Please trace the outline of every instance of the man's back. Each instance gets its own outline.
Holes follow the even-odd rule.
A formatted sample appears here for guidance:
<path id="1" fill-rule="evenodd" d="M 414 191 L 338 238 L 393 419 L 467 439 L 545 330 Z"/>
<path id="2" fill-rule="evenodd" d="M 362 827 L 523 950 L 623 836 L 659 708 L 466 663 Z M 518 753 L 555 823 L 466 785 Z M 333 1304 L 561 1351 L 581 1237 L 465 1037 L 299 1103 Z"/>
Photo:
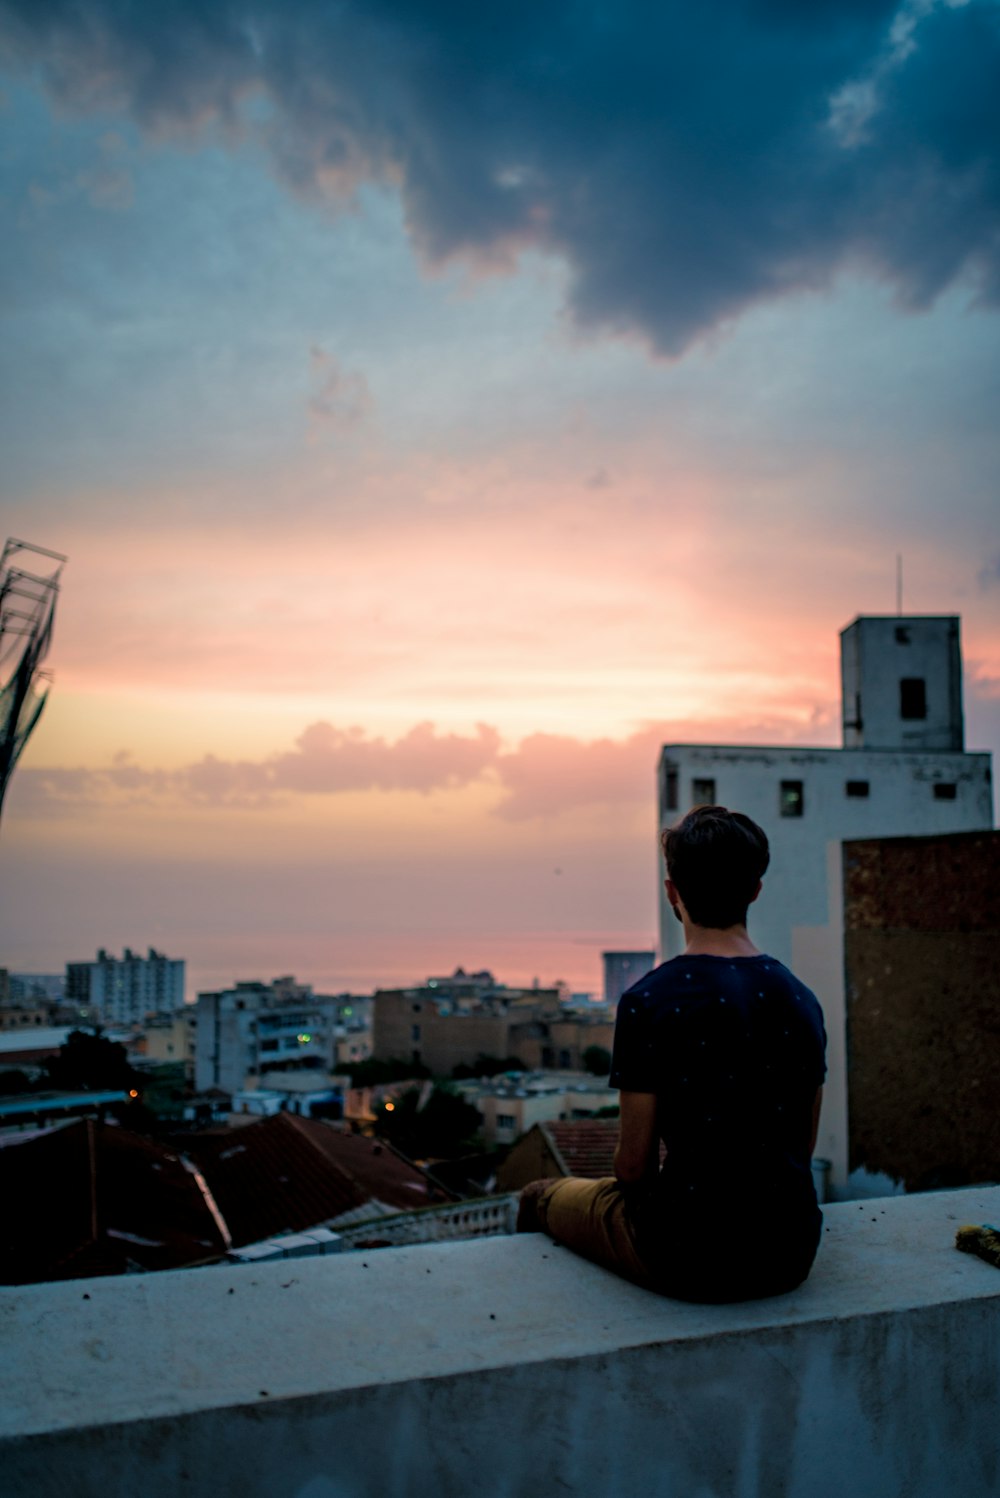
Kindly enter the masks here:
<path id="1" fill-rule="evenodd" d="M 626 1091 L 657 1094 L 657 1125 L 667 1152 L 656 1183 L 636 1193 L 637 1234 L 646 1253 L 661 1263 L 667 1255 L 671 1280 L 696 1275 L 700 1290 L 710 1261 L 714 1288 L 726 1299 L 730 1287 L 726 1253 L 712 1252 L 713 1237 L 736 1242 L 750 1234 L 741 1259 L 759 1278 L 792 1273 L 803 1253 L 814 1251 L 820 1221 L 810 1163 L 813 1104 L 824 1077 L 825 1035 L 820 1007 L 813 994 L 776 960 L 764 954 L 749 957 L 683 956 L 664 964 L 633 987 L 620 1001 L 611 1084 Z"/>

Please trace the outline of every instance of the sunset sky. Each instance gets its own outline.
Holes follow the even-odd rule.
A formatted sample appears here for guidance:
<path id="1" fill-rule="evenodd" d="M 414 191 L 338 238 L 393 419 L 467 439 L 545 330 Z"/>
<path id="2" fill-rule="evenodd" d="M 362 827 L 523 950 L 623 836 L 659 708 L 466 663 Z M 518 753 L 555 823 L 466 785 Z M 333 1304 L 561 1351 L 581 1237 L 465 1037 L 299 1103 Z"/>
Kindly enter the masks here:
<path id="1" fill-rule="evenodd" d="M 893 612 L 901 552 L 905 611 L 962 615 L 968 747 L 1000 751 L 1000 4 L 865 0 L 456 4 L 433 0 L 258 1 L 0 0 L 3 532 L 68 554 L 52 652 L 53 693 L 3 808 L 0 966 L 45 972 L 124 944 L 188 958 L 189 988 L 290 971 L 326 990 L 414 980 L 459 964 L 598 990 L 602 947 L 654 944 L 656 887 L 654 765 L 662 741 L 839 743 L 838 631 L 858 613 Z"/>

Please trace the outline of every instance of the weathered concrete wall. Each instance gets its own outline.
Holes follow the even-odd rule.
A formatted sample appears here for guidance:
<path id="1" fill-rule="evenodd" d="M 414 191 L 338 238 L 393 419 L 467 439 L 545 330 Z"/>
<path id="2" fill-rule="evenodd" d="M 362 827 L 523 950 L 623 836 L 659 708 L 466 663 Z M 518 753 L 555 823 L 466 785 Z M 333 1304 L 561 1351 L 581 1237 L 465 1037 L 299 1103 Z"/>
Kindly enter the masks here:
<path id="1" fill-rule="evenodd" d="M 957 1222 L 1000 1217 L 1000 1188 L 832 1206 L 819 1262 L 806 1285 L 790 1296 L 732 1307 L 694 1307 L 651 1296 L 535 1236 L 395 1250 L 252 1268 L 225 1268 L 18 1289 L 0 1296 L 5 1332 L 0 1459 L 8 1498 L 116 1498 L 138 1492 L 182 1498 L 351 1498 L 481 1494 L 488 1498 L 561 1490 L 585 1498 L 630 1491 L 659 1498 L 938 1498 L 945 1492 L 994 1493 L 1000 1480 L 1000 1273 L 951 1247 Z"/>
<path id="2" fill-rule="evenodd" d="M 984 832 L 933 838 L 911 838 L 847 843 L 844 847 L 844 955 L 847 1013 L 847 1065 L 850 1168 L 884 1173 L 913 1190 L 1000 1180 L 1000 1140 L 996 1088 L 1000 1065 L 1000 832 Z"/>

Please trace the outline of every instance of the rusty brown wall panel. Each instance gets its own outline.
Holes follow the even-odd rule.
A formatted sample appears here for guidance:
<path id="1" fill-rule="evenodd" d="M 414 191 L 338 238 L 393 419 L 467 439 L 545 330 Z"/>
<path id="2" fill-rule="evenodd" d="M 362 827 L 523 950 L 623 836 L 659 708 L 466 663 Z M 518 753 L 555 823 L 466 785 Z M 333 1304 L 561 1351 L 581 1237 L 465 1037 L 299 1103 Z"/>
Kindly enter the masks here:
<path id="1" fill-rule="evenodd" d="M 885 1172 L 912 1190 L 1000 1179 L 1000 832 L 925 838 L 872 840 L 844 844 L 845 940 L 850 1168 Z"/>

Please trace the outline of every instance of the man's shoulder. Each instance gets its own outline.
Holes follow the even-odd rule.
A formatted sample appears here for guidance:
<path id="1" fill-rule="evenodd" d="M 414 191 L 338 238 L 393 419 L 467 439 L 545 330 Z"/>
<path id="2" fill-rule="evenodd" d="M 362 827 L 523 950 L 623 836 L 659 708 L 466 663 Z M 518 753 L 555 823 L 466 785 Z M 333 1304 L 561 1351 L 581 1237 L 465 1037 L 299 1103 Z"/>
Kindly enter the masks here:
<path id="1" fill-rule="evenodd" d="M 679 983 L 678 966 L 680 959 L 673 958 L 657 966 L 623 992 L 621 1003 L 628 1002 L 634 1005 L 636 1001 L 649 1000 L 674 991 Z"/>

